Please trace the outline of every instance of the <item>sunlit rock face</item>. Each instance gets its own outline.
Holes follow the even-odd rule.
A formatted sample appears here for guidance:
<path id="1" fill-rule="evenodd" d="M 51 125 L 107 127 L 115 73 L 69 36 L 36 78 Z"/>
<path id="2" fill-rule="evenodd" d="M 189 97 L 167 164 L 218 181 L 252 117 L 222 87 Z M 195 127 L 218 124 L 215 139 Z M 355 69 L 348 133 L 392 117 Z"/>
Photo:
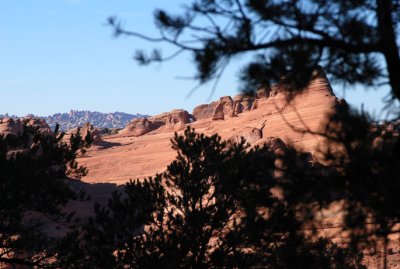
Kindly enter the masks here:
<path id="1" fill-rule="evenodd" d="M 171 126 L 175 126 L 176 124 L 180 125 L 184 125 L 187 124 L 191 122 L 191 116 L 186 110 L 180 109 L 176 109 L 168 113 L 166 118 L 165 125 Z"/>
<path id="2" fill-rule="evenodd" d="M 28 117 L 24 117 L 16 119 L 5 117 L 7 118 L 0 118 L 0 135 L 9 136 L 7 135 L 20 136 L 24 134 L 25 128 L 36 129 L 42 134 L 53 135 L 52 131 L 48 125 L 43 119 L 26 116 Z"/>
<path id="3" fill-rule="evenodd" d="M 126 127 L 121 131 L 119 133 L 120 136 L 140 136 L 146 134 L 155 130 L 160 129 L 159 131 L 174 130 L 179 130 L 185 127 L 185 126 L 193 121 L 193 116 L 189 114 L 186 110 L 180 109 L 176 109 L 169 112 L 167 112 L 150 117 L 146 118 L 134 119 L 126 125 Z"/>
<path id="4" fill-rule="evenodd" d="M 147 118 L 136 118 L 138 119 L 134 119 L 126 125 L 126 126 L 120 133 L 121 135 L 125 135 L 140 136 L 150 132 L 151 131 L 155 129 L 154 123 L 150 122 Z"/>
<path id="5" fill-rule="evenodd" d="M 2 118 L 4 119 L 0 119 L 0 135 L 8 136 L 9 135 L 13 135 L 17 136 L 22 135 L 23 131 L 23 123 L 18 119 L 15 120 L 11 118 Z"/>
<path id="6" fill-rule="evenodd" d="M 208 104 L 203 104 L 194 108 L 192 115 L 184 110 L 180 109 L 167 112 L 144 119 L 136 119 L 127 124 L 125 128 L 116 135 L 103 136 L 103 140 L 113 146 L 104 149 L 94 147 L 89 150 L 88 155 L 80 160 L 83 165 L 87 166 L 90 172 L 83 180 L 90 182 L 113 182 L 121 185 L 130 179 L 148 177 L 164 171 L 167 166 L 176 156 L 176 152 L 172 149 L 170 140 L 176 132 L 180 133 L 189 126 L 202 133 L 208 135 L 219 134 L 222 138 L 231 142 L 239 142 L 243 136 L 253 146 L 266 144 L 274 151 L 282 151 L 283 145 L 292 146 L 303 151 L 309 152 L 314 157 L 323 140 L 319 135 L 312 134 L 323 131 L 328 118 L 328 113 L 334 113 L 336 107 L 340 102 L 334 95 L 324 72 L 320 69 L 315 71 L 309 84 L 296 95 L 289 95 L 283 85 L 275 85 L 270 88 L 259 88 L 253 97 L 240 94 L 233 97 L 225 96 Z"/>
<path id="7" fill-rule="evenodd" d="M 26 126 L 37 129 L 40 133 L 48 135 L 53 135 L 53 133 L 49 126 L 44 119 L 34 118 L 24 118 L 22 121 Z"/>

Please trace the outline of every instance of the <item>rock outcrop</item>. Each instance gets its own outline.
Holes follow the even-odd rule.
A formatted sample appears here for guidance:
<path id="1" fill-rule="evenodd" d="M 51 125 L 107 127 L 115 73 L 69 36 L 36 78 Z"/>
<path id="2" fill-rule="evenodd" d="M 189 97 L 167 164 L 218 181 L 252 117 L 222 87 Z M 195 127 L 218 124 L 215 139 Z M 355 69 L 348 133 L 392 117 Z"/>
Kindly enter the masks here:
<path id="1" fill-rule="evenodd" d="M 53 133 L 49 126 L 44 119 L 36 118 L 24 118 L 22 121 L 26 126 L 31 127 L 36 129 L 36 127 L 41 134 L 49 135 L 53 135 Z"/>
<path id="2" fill-rule="evenodd" d="M 15 120 L 11 118 L 2 118 L 4 119 L 0 119 L 0 135 L 9 136 L 7 135 L 12 135 L 19 136 L 23 134 L 23 129 L 24 131 L 23 124 L 20 119 L 17 119 Z"/>
<path id="3" fill-rule="evenodd" d="M 93 144 L 97 144 L 101 142 L 102 140 L 101 132 L 91 124 L 89 123 L 87 123 L 81 127 L 80 130 L 80 134 L 84 139 L 88 133 L 90 133 L 90 137 L 92 141 Z"/>
<path id="4" fill-rule="evenodd" d="M 274 86 L 273 88 L 261 88 L 256 91 L 254 100 L 253 101 L 250 110 L 253 110 L 266 105 L 266 104 L 268 100 L 271 95 L 271 92 L 277 92 L 277 90 L 278 86 Z"/>
<path id="5" fill-rule="evenodd" d="M 240 113 L 244 110 L 236 105 L 239 102 L 235 102 L 230 96 L 222 96 L 219 101 L 215 101 L 209 104 L 203 104 L 195 107 L 192 113 L 195 120 L 202 120 L 206 119 L 219 120 L 223 120 L 229 117 L 233 117 L 237 115 L 236 111 Z"/>
<path id="6" fill-rule="evenodd" d="M 196 121 L 197 120 L 210 119 L 214 116 L 215 110 L 217 107 L 219 102 L 217 101 L 215 101 L 209 104 L 203 104 L 196 107 L 194 109 L 192 113 L 192 114 Z"/>
<path id="7" fill-rule="evenodd" d="M 175 109 L 177 110 L 173 110 L 167 114 L 165 125 L 170 126 L 174 126 L 177 124 L 183 126 L 186 124 L 190 123 L 192 118 L 190 114 L 185 110 L 181 109 Z"/>
<path id="8" fill-rule="evenodd" d="M 177 130 L 183 129 L 185 126 L 193 121 L 193 117 L 186 110 L 180 109 L 176 109 L 169 112 L 167 112 L 147 118 L 134 119 L 129 123 L 126 126 L 118 135 L 125 136 L 140 136 L 148 133 L 159 128 L 164 127 L 168 129 Z"/>
<path id="9" fill-rule="evenodd" d="M 256 128 L 248 127 L 241 131 L 237 134 L 229 138 L 228 141 L 236 143 L 240 143 L 242 138 L 244 138 L 246 141 L 247 142 L 251 144 L 254 144 L 259 141 L 262 137 L 262 132 L 260 129 Z"/>
<path id="10" fill-rule="evenodd" d="M 270 96 L 271 88 L 267 88 L 261 87 L 263 88 L 260 88 L 256 91 L 255 98 L 258 99 L 268 98 Z"/>
<path id="11" fill-rule="evenodd" d="M 212 119 L 212 120 L 216 121 L 214 120 L 224 120 L 225 118 L 224 109 L 224 105 L 222 103 L 218 103 L 218 104 L 213 114 Z"/>
<path id="12" fill-rule="evenodd" d="M 264 141 L 264 145 L 268 147 L 271 152 L 277 153 L 277 151 L 284 151 L 286 148 L 286 144 L 279 138 L 273 137 L 269 137 Z"/>
<path id="13" fill-rule="evenodd" d="M 276 95 L 277 90 L 275 88 L 274 91 L 270 88 L 259 88 L 256 92 L 254 97 L 242 94 L 236 95 L 233 99 L 229 96 L 225 96 L 221 97 L 218 101 L 215 101 L 209 104 L 203 104 L 195 107 L 192 113 L 196 121 L 197 120 L 211 119 L 214 120 L 224 120 L 230 117 L 234 117 L 242 113 L 247 111 L 256 109 L 264 104 L 273 91 Z"/>
<path id="14" fill-rule="evenodd" d="M 125 135 L 140 136 L 150 132 L 156 129 L 156 124 L 150 121 L 146 118 L 138 118 L 134 119 L 126 125 L 126 127 L 118 134 Z"/>
<path id="15" fill-rule="evenodd" d="M 232 117 L 236 116 L 234 112 L 234 103 L 233 99 L 229 96 L 223 96 L 225 97 L 221 97 L 219 101 L 220 105 L 222 105 L 222 109 L 223 111 L 224 117 Z"/>
<path id="16" fill-rule="evenodd" d="M 43 148 L 40 141 L 36 141 L 35 137 L 38 133 L 44 136 L 54 136 L 54 134 L 49 127 L 46 122 L 42 119 L 37 118 L 33 118 L 29 116 L 29 117 L 14 119 L 8 117 L 6 118 L 0 118 L 0 136 L 8 137 L 12 136 L 16 137 L 19 142 L 14 145 L 7 148 L 6 156 L 7 160 L 13 158 L 18 155 L 28 153 L 33 154 L 37 157 L 42 156 L 44 153 Z"/>
<path id="17" fill-rule="evenodd" d="M 89 132 L 90 134 L 90 138 L 92 141 L 92 145 L 97 145 L 101 144 L 103 140 L 102 138 L 102 134 L 100 130 L 89 123 L 85 123 L 85 124 L 79 127 L 72 129 L 67 132 L 66 131 L 66 136 L 64 138 L 67 142 L 71 134 L 76 134 L 79 130 L 79 134 L 84 140 Z"/>
<path id="18" fill-rule="evenodd" d="M 31 128 L 38 129 L 39 132 L 43 134 L 49 135 L 53 135 L 52 131 L 45 121 L 45 120 L 38 118 L 25 117 L 25 118 L 16 119 L 10 118 L 6 118 L 0 119 L 0 135 L 8 136 L 9 135 L 19 136 L 23 134 L 24 130 L 25 127 Z"/>
<path id="19" fill-rule="evenodd" d="M 265 144 L 275 153 L 284 152 L 284 145 L 289 145 L 305 152 L 310 152 L 315 158 L 323 140 L 321 136 L 315 135 L 322 132 L 328 119 L 328 114 L 335 112 L 336 106 L 340 102 L 333 93 L 328 80 L 322 70 L 316 70 L 308 86 L 296 95 L 290 96 L 285 90 L 285 85 L 276 85 L 269 88 L 260 88 L 253 97 L 240 94 L 232 98 L 225 96 L 216 101 L 198 106 L 193 111 L 193 117 L 184 110 L 176 110 L 144 119 L 131 121 L 118 135 L 103 136 L 104 141 L 121 146 L 104 149 L 99 154 L 92 152 L 89 157 L 82 159 L 82 164 L 87 166 L 90 172 L 84 180 L 92 182 L 106 182 L 124 183 L 131 178 L 141 178 L 154 175 L 159 172 L 163 172 L 166 167 L 174 158 L 177 154 L 170 148 L 170 140 L 175 132 L 180 132 L 189 124 L 198 132 L 208 135 L 219 134 L 223 139 L 238 143 L 243 136 L 252 146 Z"/>

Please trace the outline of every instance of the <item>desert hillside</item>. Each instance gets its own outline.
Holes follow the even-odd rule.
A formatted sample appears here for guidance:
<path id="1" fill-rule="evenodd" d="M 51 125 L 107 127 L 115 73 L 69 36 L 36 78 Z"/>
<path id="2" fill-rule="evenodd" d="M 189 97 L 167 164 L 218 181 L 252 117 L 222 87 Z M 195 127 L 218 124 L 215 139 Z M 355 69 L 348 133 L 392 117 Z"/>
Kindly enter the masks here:
<path id="1" fill-rule="evenodd" d="M 166 167 L 174 158 L 175 154 L 170 145 L 170 140 L 175 132 L 179 132 L 189 126 L 200 132 L 210 135 L 217 133 L 224 139 L 237 141 L 243 136 L 251 145 L 260 145 L 264 143 L 275 143 L 279 137 L 286 143 L 308 152 L 314 153 L 320 144 L 321 137 L 312 133 L 321 131 L 326 122 L 328 114 L 333 112 L 339 101 L 333 93 L 327 77 L 321 69 L 314 72 L 312 81 L 301 93 L 291 98 L 278 84 L 270 89 L 259 89 L 254 97 L 238 95 L 234 97 L 225 96 L 209 104 L 203 104 L 196 107 L 191 114 L 184 110 L 178 109 L 144 119 L 134 119 L 121 131 L 117 135 L 103 136 L 101 141 L 96 144 L 78 161 L 89 169 L 89 174 L 82 180 L 86 182 L 93 183 L 106 182 L 110 183 L 123 184 L 130 179 L 141 178 L 154 175 L 159 172 L 163 172 Z"/>

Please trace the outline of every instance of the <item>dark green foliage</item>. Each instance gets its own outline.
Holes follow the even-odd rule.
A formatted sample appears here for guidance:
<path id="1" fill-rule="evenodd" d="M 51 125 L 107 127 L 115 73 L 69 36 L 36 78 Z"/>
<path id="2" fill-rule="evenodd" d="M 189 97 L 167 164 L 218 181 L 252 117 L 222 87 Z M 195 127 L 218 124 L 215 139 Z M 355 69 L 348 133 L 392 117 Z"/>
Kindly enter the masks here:
<path id="1" fill-rule="evenodd" d="M 304 154 L 291 150 L 283 157 L 285 165 L 284 170 L 285 177 L 279 180 L 278 185 L 283 189 L 286 201 L 290 204 L 296 205 L 300 204 L 311 209 L 306 219 L 313 221 L 317 210 L 328 207 L 334 203 L 343 202 L 341 209 L 344 213 L 343 230 L 349 232 L 352 245 L 360 251 L 372 246 L 382 251 L 378 246 L 383 241 L 383 252 L 387 254 L 387 247 L 389 235 L 399 233 L 400 211 L 398 206 L 400 202 L 400 151 L 399 128 L 398 123 L 371 124 L 369 118 L 365 115 L 360 115 L 353 111 L 346 105 L 337 106 L 337 112 L 332 115 L 324 133 L 325 139 L 320 155 L 325 159 L 326 166 L 313 162 L 304 162 Z M 386 258 L 383 254 L 384 263 L 386 268 Z"/>
<path id="2" fill-rule="evenodd" d="M 79 135 L 72 135 L 69 144 L 62 141 L 63 134 L 59 134 L 57 127 L 54 134 L 46 134 L 35 128 L 26 126 L 22 136 L 9 135 L 5 137 L 0 135 L 0 263 L 18 265 L 35 265 L 40 266 L 47 263 L 47 258 L 51 257 L 57 252 L 57 245 L 54 239 L 48 236 L 49 229 L 58 225 L 62 225 L 72 220 L 73 215 L 61 212 L 61 207 L 71 199 L 78 199 L 80 194 L 70 189 L 65 180 L 68 174 L 73 174 L 79 177 L 85 174 L 86 170 L 78 166 L 75 160 L 77 153 L 89 145 L 89 140 L 83 141 Z"/>
<path id="3" fill-rule="evenodd" d="M 250 92 L 259 87 L 280 81 L 283 75 L 297 80 L 294 89 L 298 90 L 305 86 L 312 71 L 320 64 L 336 82 L 353 85 L 379 86 L 383 83 L 390 86 L 393 99 L 400 99 L 400 80 L 398 73 L 400 69 L 399 42 L 400 23 L 398 19 L 400 12 L 400 2 L 396 0 L 383 0 L 379 1 L 365 0 L 337 1 L 313 0 L 265 1 L 255 0 L 196 0 L 184 4 L 182 15 L 173 15 L 163 10 L 155 10 L 155 21 L 160 33 L 160 38 L 153 38 L 123 29 L 116 18 L 110 18 L 109 22 L 115 28 L 116 33 L 130 35 L 145 39 L 151 42 L 163 42 L 176 48 L 178 53 L 185 51 L 192 53 L 197 72 L 195 77 L 201 84 L 219 77 L 231 59 L 243 55 L 255 56 L 248 64 L 241 68 L 242 91 Z M 148 56 L 142 51 L 138 52 L 137 60 L 143 64 L 168 60 L 174 57 L 163 57 L 158 49 L 158 53 Z"/>
<path id="4" fill-rule="evenodd" d="M 301 224 L 296 217 L 295 209 L 273 194 L 273 190 L 276 185 L 275 174 L 275 156 L 267 147 L 250 149 L 244 140 L 237 144 L 228 145 L 217 135 L 209 137 L 199 134 L 188 128 L 183 135 L 176 135 L 172 142 L 178 156 L 168 167 L 166 172 L 143 182 L 129 182 L 123 194 L 115 193 L 107 208 L 96 206 L 96 215 L 83 230 L 78 231 L 70 244 L 70 249 L 79 249 L 75 252 L 64 251 L 70 256 L 65 259 L 70 267 L 83 268 L 237 268 L 259 267 L 266 268 L 299 268 L 299 263 L 307 268 L 364 268 L 361 264 L 362 255 L 340 247 L 325 239 L 307 238 L 303 232 Z"/>

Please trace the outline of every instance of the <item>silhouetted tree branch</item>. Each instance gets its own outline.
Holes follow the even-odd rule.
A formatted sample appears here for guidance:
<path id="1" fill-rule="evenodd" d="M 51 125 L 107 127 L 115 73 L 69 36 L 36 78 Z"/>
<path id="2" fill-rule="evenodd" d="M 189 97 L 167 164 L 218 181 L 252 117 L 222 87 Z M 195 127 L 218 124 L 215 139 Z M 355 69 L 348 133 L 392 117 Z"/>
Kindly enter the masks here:
<path id="1" fill-rule="evenodd" d="M 360 84 L 368 86 L 376 86 L 385 81 L 389 83 L 393 99 L 400 99 L 400 79 L 397 73 L 400 69 L 399 42 L 400 25 L 398 20 L 400 12 L 399 1 L 388 0 L 336 1 L 307 0 L 300 1 L 216 0 L 197 0 L 184 5 L 182 14 L 173 15 L 163 10 L 156 10 L 154 14 L 156 25 L 160 32 L 160 37 L 152 38 L 134 31 L 130 31 L 122 28 L 117 18 L 113 17 L 109 19 L 110 25 L 114 27 L 116 35 L 128 35 L 144 39 L 148 41 L 165 43 L 184 51 L 190 52 L 193 56 L 197 71 L 195 78 L 201 83 L 214 79 L 221 69 L 220 63 L 237 56 L 251 53 L 255 58 L 241 69 L 242 90 L 249 92 L 261 85 L 266 85 L 279 81 L 284 75 L 303 73 L 302 80 L 306 79 L 317 65 L 321 65 L 336 81 L 348 84 Z M 140 51 L 135 58 L 144 65 L 155 61 L 162 61 L 161 53 L 159 49 L 156 57 Z"/>

